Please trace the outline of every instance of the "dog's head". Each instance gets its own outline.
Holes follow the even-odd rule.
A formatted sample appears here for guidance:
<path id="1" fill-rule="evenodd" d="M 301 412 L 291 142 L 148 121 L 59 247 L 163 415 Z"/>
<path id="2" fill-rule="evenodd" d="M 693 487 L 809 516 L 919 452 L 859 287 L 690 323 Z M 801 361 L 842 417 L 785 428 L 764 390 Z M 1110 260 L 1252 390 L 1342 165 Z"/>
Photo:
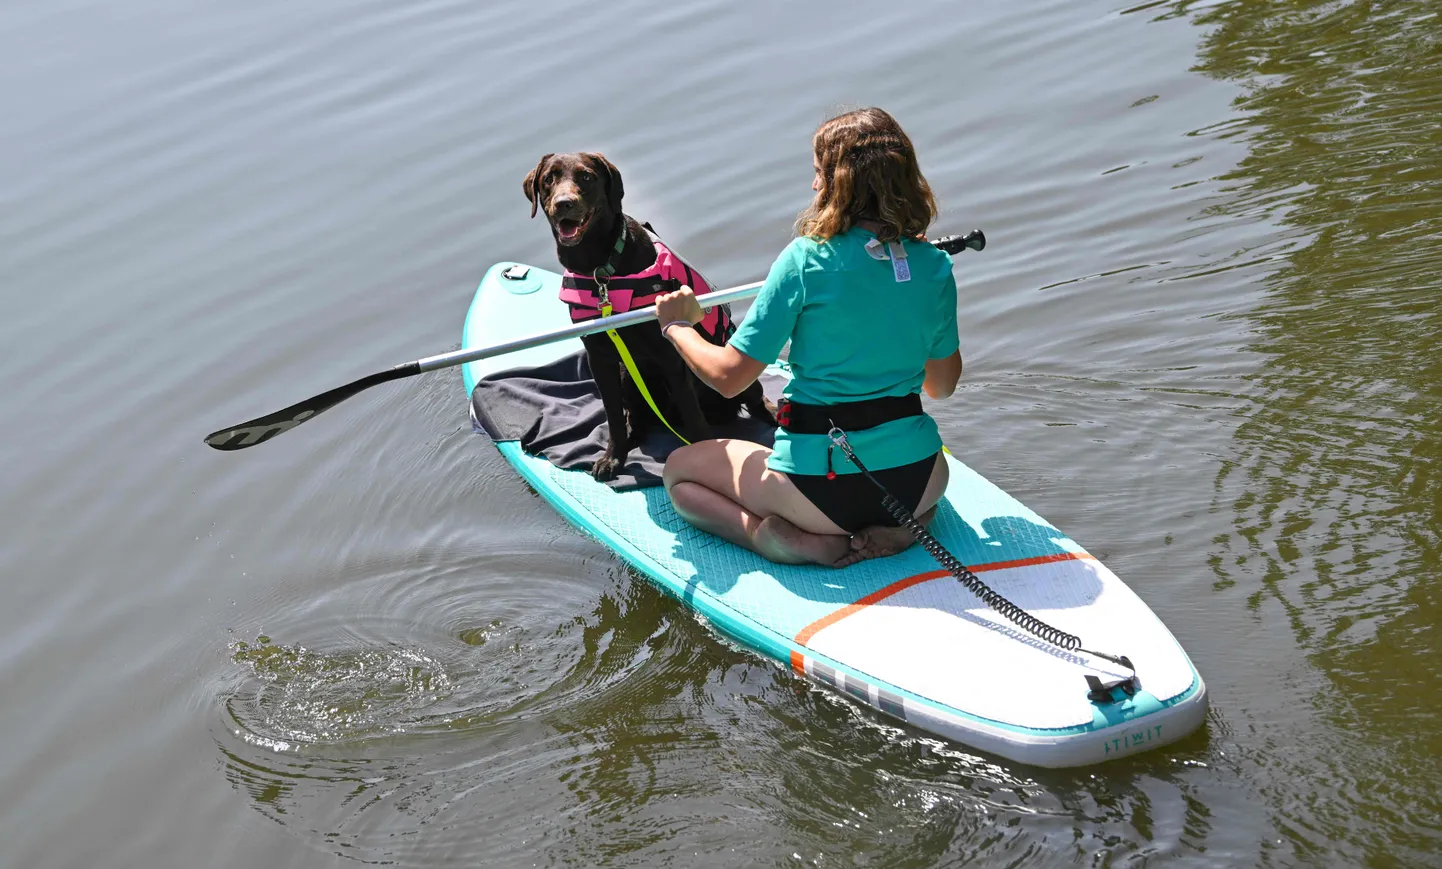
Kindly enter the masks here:
<path id="1" fill-rule="evenodd" d="M 531 217 L 535 216 L 538 207 L 546 214 L 558 244 L 569 247 L 580 243 L 589 228 L 612 226 L 621 215 L 621 204 L 624 193 L 621 173 L 600 153 L 546 154 L 523 180 L 523 190 L 531 206 Z"/>

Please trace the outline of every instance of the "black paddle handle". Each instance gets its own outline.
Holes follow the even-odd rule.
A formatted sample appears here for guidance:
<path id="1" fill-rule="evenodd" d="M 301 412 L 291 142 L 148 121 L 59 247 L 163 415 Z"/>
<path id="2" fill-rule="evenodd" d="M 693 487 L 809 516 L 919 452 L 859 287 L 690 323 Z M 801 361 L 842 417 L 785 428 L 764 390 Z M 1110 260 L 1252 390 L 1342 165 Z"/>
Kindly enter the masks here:
<path id="1" fill-rule="evenodd" d="M 948 236 L 932 241 L 933 245 L 950 254 L 956 254 L 966 249 L 981 251 L 986 247 L 986 237 L 979 228 L 963 235 L 956 235 Z"/>

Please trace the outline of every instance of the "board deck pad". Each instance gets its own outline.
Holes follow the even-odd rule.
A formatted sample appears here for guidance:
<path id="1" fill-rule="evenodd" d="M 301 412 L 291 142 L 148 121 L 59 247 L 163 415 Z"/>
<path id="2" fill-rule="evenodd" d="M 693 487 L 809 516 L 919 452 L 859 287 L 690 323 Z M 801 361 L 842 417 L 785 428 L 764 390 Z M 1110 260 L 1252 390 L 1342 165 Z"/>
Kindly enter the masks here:
<path id="1" fill-rule="evenodd" d="M 933 734 L 1021 762 L 1044 766 L 1078 766 L 1120 757 L 1175 741 L 1200 726 L 1207 710 L 1205 687 L 1185 653 L 1147 606 L 1113 572 L 1050 524 L 960 461 L 948 456 L 952 478 L 930 531 L 991 588 L 1043 621 L 1081 638 L 1084 647 L 1131 658 L 1142 690 L 1103 704 L 1088 699 L 1088 673 L 1110 683 L 1130 675 L 1125 667 L 1082 652 L 1070 652 L 1028 634 L 988 607 L 938 565 L 921 547 L 839 569 L 775 564 L 684 522 L 660 487 L 617 492 L 583 472 L 562 470 L 506 441 L 495 445 L 516 470 L 573 524 L 600 540 L 645 576 L 734 639 L 809 678 Z M 570 318 L 557 298 L 559 275 L 532 267 L 520 282 L 501 277 L 509 262 L 491 268 L 478 290 L 466 324 L 463 347 L 474 347 L 566 326 Z M 468 395 L 478 379 L 519 365 L 538 364 L 575 351 L 581 342 L 573 340 L 463 366 Z"/>

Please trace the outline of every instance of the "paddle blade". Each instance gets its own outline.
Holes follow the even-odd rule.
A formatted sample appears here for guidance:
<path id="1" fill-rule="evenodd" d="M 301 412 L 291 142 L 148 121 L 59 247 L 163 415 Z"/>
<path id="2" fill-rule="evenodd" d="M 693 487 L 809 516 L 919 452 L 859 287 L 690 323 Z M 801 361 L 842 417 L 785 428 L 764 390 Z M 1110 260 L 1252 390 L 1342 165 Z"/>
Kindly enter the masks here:
<path id="1" fill-rule="evenodd" d="M 218 450 L 230 451 L 244 449 L 264 442 L 293 428 L 366 389 L 378 384 L 420 373 L 420 367 L 415 361 L 361 378 L 268 415 L 212 433 L 205 438 L 205 443 Z"/>

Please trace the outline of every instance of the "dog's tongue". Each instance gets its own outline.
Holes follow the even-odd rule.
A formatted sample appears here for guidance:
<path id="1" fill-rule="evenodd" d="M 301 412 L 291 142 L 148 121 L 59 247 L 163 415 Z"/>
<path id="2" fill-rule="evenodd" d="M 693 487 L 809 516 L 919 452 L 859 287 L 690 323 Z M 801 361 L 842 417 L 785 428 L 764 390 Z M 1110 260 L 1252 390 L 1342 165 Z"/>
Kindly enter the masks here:
<path id="1" fill-rule="evenodd" d="M 562 238 L 569 240 L 574 238 L 579 235 L 582 225 L 579 221 L 564 219 L 557 221 L 557 227 Z"/>

